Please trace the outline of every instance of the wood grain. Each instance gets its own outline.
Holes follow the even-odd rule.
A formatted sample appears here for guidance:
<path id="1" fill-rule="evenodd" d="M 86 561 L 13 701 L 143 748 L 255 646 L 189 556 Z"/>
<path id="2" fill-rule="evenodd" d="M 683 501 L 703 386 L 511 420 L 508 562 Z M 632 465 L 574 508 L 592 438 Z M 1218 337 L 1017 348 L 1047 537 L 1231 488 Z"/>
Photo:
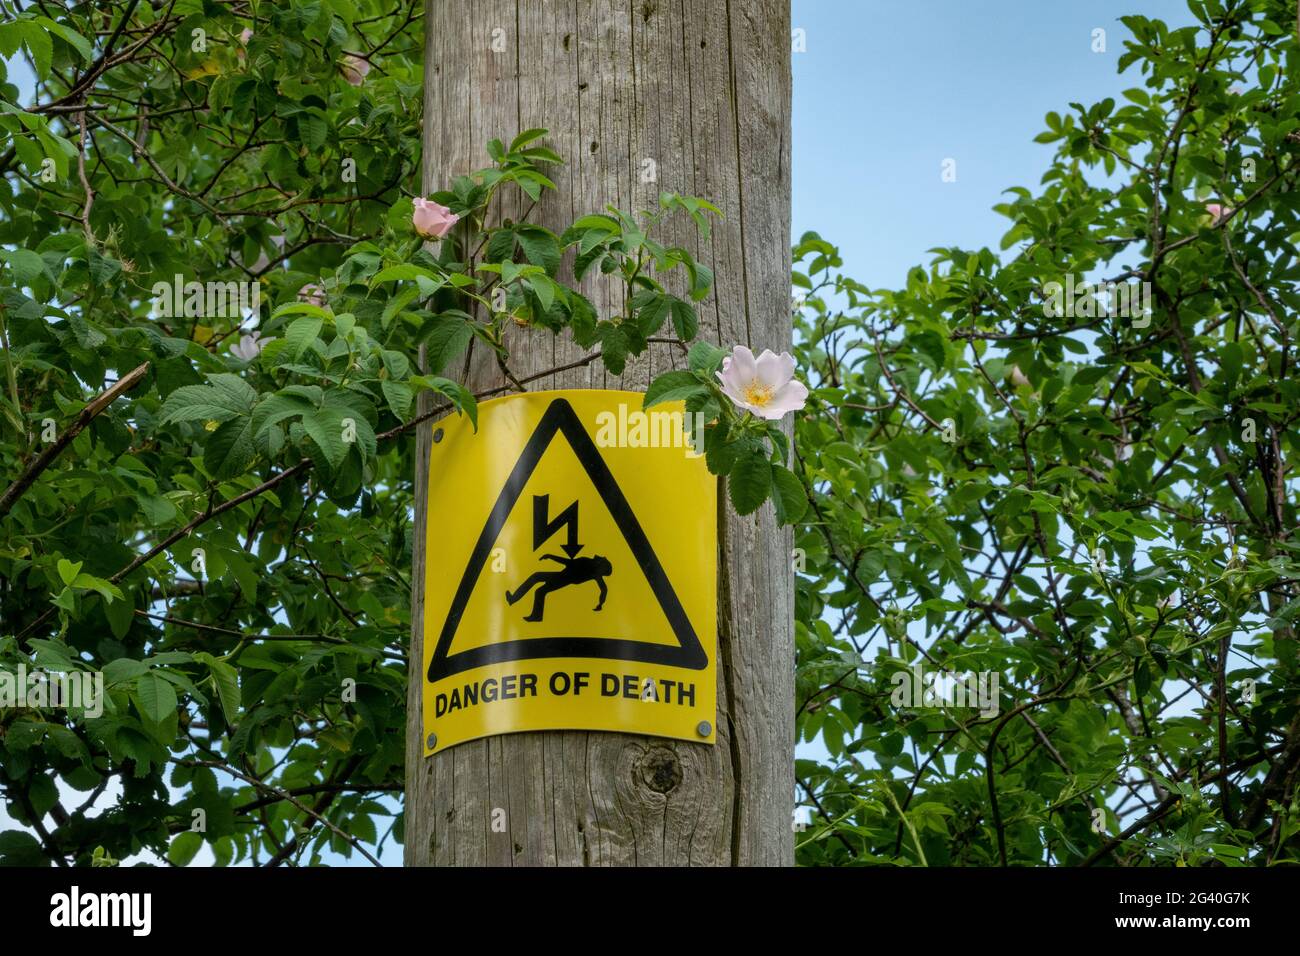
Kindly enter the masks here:
<path id="1" fill-rule="evenodd" d="M 626 210 L 654 208 L 663 189 L 708 198 L 725 213 L 705 243 L 687 223 L 661 238 L 686 246 L 714 269 L 717 285 L 701 310 L 701 336 L 722 345 L 782 350 L 790 348 L 790 0 L 426 0 L 425 194 L 488 162 L 483 144 L 539 125 L 551 131 L 547 142 L 568 161 L 555 176 L 559 191 L 546 196 L 530 218 L 559 232 L 577 216 L 614 204 Z M 557 732 L 514 734 L 463 744 L 427 759 L 422 755 L 421 718 L 423 587 L 427 550 L 417 533 L 412 580 L 415 586 L 408 707 L 405 861 L 409 865 L 789 865 L 793 858 L 793 587 L 790 533 L 777 529 L 769 503 L 755 519 L 719 515 L 718 744 L 710 746 L 609 733 Z M 684 364 L 680 347 L 658 343 L 614 379 L 597 364 L 538 379 L 529 388 L 643 388 L 658 372 Z M 512 369 L 519 378 L 572 362 L 584 354 L 566 337 L 512 328 Z M 424 529 L 431 425 L 418 428 L 415 528 Z M 504 383 L 496 364 L 480 350 L 470 356 L 465 380 L 475 391 Z M 623 310 L 621 287 L 590 278 L 583 287 L 604 317 Z M 492 832 L 493 809 L 505 809 L 507 833 Z M 521 204 L 509 202 L 499 215 L 518 218 Z"/>

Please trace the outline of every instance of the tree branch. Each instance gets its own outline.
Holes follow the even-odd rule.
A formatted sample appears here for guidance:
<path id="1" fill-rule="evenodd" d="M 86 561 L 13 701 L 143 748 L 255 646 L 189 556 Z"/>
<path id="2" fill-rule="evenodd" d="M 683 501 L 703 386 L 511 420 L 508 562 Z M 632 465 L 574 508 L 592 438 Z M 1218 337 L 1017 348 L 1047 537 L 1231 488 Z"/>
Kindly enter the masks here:
<path id="1" fill-rule="evenodd" d="M 69 428 L 36 458 L 28 468 L 0 497 L 0 518 L 8 513 L 12 506 L 58 456 L 84 429 L 90 422 L 118 397 L 135 386 L 144 376 L 150 366 L 147 361 L 120 379 L 116 383 L 85 406 Z"/>

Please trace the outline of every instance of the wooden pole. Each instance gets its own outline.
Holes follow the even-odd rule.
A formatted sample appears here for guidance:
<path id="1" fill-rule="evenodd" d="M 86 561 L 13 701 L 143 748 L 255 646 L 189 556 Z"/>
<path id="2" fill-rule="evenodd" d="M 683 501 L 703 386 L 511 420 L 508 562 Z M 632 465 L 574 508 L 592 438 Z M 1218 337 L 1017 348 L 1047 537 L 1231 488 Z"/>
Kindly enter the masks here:
<path id="1" fill-rule="evenodd" d="M 557 172 L 558 193 L 546 195 L 530 218 L 559 232 L 575 218 L 611 203 L 627 211 L 655 208 L 664 190 L 710 199 L 725 213 L 705 244 L 686 223 L 669 239 L 689 247 L 716 272 L 715 290 L 701 307 L 701 337 L 729 348 L 737 343 L 779 351 L 790 348 L 790 0 L 712 0 L 700 4 L 659 0 L 426 0 L 424 183 L 426 194 L 487 163 L 485 142 L 537 126 L 550 129 L 549 143 L 567 162 Z M 786 865 L 793 860 L 793 586 L 790 532 L 775 525 L 770 502 L 756 517 L 738 518 L 725 506 L 719 519 L 718 743 L 712 746 L 611 733 L 543 732 L 507 735 L 462 744 L 426 759 L 422 754 L 421 706 L 425 506 L 431 425 L 418 431 L 404 862 L 414 865 Z M 680 347 L 657 343 L 616 380 L 597 363 L 544 377 L 529 388 L 644 388 L 656 373 L 685 364 Z M 512 328 L 512 370 L 519 379 L 571 363 L 585 354 L 566 337 Z M 465 382 L 476 391 L 505 384 L 497 364 L 480 349 L 472 354 Z M 604 317 L 620 312 L 622 290 L 596 277 L 583 287 Z M 525 210 L 509 204 L 499 214 L 517 219 Z"/>

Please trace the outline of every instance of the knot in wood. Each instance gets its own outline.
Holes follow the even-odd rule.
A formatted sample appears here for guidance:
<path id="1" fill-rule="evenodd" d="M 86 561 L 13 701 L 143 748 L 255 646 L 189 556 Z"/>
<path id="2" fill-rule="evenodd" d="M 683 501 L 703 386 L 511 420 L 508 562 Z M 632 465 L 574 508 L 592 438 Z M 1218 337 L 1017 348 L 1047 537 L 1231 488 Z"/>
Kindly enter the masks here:
<path id="1" fill-rule="evenodd" d="M 681 764 L 676 754 L 667 748 L 655 745 L 647 750 L 640 761 L 640 773 L 642 782 L 653 792 L 667 794 L 674 790 L 682 782 L 683 776 Z"/>

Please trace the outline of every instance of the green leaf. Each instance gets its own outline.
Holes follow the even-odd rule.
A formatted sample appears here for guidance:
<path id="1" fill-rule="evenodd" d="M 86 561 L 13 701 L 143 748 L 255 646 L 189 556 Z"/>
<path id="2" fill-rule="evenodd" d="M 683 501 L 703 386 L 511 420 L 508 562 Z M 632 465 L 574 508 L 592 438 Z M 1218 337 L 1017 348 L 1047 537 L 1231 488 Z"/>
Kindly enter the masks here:
<path id="1" fill-rule="evenodd" d="M 328 461 L 331 468 L 337 468 L 342 462 L 348 451 L 348 444 L 344 442 L 342 421 L 345 416 L 338 408 L 326 408 L 309 412 L 303 415 L 302 424 L 305 431 Z"/>
<path id="2" fill-rule="evenodd" d="M 105 683 L 109 686 L 115 686 L 135 679 L 148 672 L 148 665 L 143 661 L 131 658 L 118 658 L 107 663 L 103 668 Z"/>
<path id="3" fill-rule="evenodd" d="M 246 601 L 256 603 L 259 577 L 258 569 L 254 562 L 247 559 L 244 552 L 231 550 L 224 556 L 228 567 L 228 572 L 235 580 Z"/>
<path id="4" fill-rule="evenodd" d="M 388 404 L 394 415 L 401 421 L 405 421 L 409 413 L 413 397 L 413 390 L 404 383 L 394 381 L 390 379 L 381 380 L 381 389 Z"/>
<path id="5" fill-rule="evenodd" d="M 701 301 L 706 297 L 713 284 L 714 276 L 712 269 L 702 263 L 696 262 L 690 294 L 693 301 Z"/>
<path id="6" fill-rule="evenodd" d="M 84 61 L 89 62 L 93 55 L 93 47 L 87 39 L 74 30 L 47 17 L 35 17 L 35 22 L 40 24 L 48 31 L 60 37 L 76 50 Z"/>
<path id="7" fill-rule="evenodd" d="M 92 590 L 100 594 L 104 599 L 106 603 L 123 597 L 120 590 L 112 583 L 104 579 L 85 573 L 79 573 L 70 586 L 75 589 Z"/>
<path id="8" fill-rule="evenodd" d="M 13 57 L 20 47 L 22 40 L 22 27 L 21 22 L 9 21 L 0 24 L 0 55 L 7 59 Z"/>
<path id="9" fill-rule="evenodd" d="M 170 682 L 151 672 L 143 675 L 138 679 L 136 687 L 136 700 L 143 714 L 155 723 L 160 723 L 175 712 L 178 704 L 174 688 Z"/>
<path id="10" fill-rule="evenodd" d="M 28 286 L 37 279 L 44 277 L 49 278 L 45 262 L 39 254 L 26 249 L 16 249 L 14 250 L 0 250 L 0 258 L 8 263 L 13 274 L 14 284 L 19 287 Z"/>
<path id="11" fill-rule="evenodd" d="M 53 45 L 50 36 L 43 27 L 33 21 L 25 21 L 21 24 L 23 40 L 33 60 L 37 79 L 43 81 L 49 78 L 53 52 Z"/>
<path id="12" fill-rule="evenodd" d="M 204 449 L 204 466 L 213 477 L 222 480 L 232 478 L 244 473 L 254 458 L 255 452 L 253 438 L 254 432 L 251 418 L 240 417 L 229 420 L 221 425 L 209 436 Z"/>
<path id="13" fill-rule="evenodd" d="M 301 386 L 291 386 L 278 393 L 266 397 L 255 406 L 250 421 L 255 436 L 260 435 L 267 429 L 289 418 L 307 413 L 314 409 L 322 398 L 318 395 L 314 400 L 294 389 L 301 389 Z M 320 393 L 320 389 L 316 387 L 315 392 Z"/>
<path id="14" fill-rule="evenodd" d="M 0 862 L 6 866 L 19 867 L 46 868 L 51 864 L 37 839 L 29 833 L 19 830 L 8 830 L 0 833 Z"/>
<path id="15" fill-rule="evenodd" d="M 1243 352 L 1239 343 L 1232 341 L 1228 341 L 1220 349 L 1221 368 L 1225 386 L 1229 393 L 1234 389 L 1240 376 L 1243 364 Z"/>
<path id="16" fill-rule="evenodd" d="M 70 586 L 78 575 L 84 562 L 71 562 L 65 559 L 60 558 L 57 562 L 56 568 L 63 583 Z"/>
<path id="17" fill-rule="evenodd" d="M 160 420 L 163 424 L 200 420 L 223 421 L 246 412 L 251 408 L 251 400 L 247 401 L 230 388 L 220 388 L 208 385 L 187 385 L 174 390 L 163 404 Z M 248 392 L 255 397 L 254 392 L 249 387 Z"/>
<path id="18" fill-rule="evenodd" d="M 536 297 L 543 313 L 549 312 L 554 302 L 556 284 L 546 276 L 534 276 L 527 279 L 527 284 Z"/>
<path id="19" fill-rule="evenodd" d="M 108 620 L 113 635 L 120 640 L 126 636 L 134 619 L 134 603 L 129 595 L 120 600 L 105 601 L 104 606 L 105 615 Z"/>
<path id="20" fill-rule="evenodd" d="M 485 260 L 491 262 L 499 262 L 511 258 L 514 252 L 515 244 L 515 237 L 514 228 L 502 226 L 492 230 L 484 251 Z"/>
<path id="21" fill-rule="evenodd" d="M 143 496 L 135 500 L 140 507 L 140 514 L 144 515 L 144 520 L 154 527 L 161 524 L 167 524 L 175 519 L 177 512 L 173 503 L 160 496 Z"/>
<path id="22" fill-rule="evenodd" d="M 707 392 L 707 388 L 699 379 L 695 372 L 684 370 L 675 370 L 657 376 L 651 383 L 647 390 L 643 404 L 644 409 L 666 402 L 683 400 L 703 392 Z"/>
<path id="23" fill-rule="evenodd" d="M 103 255 L 93 248 L 89 252 L 89 269 L 92 280 L 98 285 L 107 286 L 122 270 L 122 263 L 116 259 Z"/>
<path id="24" fill-rule="evenodd" d="M 76 147 L 68 140 L 51 132 L 44 126 L 37 126 L 31 131 L 39 142 L 46 156 L 54 160 L 56 170 L 59 180 L 63 181 L 67 177 L 69 170 L 69 161 L 77 155 Z"/>
<path id="25" fill-rule="evenodd" d="M 577 292 L 570 291 L 567 296 L 567 303 L 570 315 L 569 327 L 574 340 L 580 347 L 587 349 L 591 347 L 595 340 L 595 333 L 598 317 L 594 308 L 586 297 Z"/>
<path id="26" fill-rule="evenodd" d="M 294 320 L 284 332 L 285 348 L 285 353 L 296 361 L 300 359 L 316 340 L 324 323 L 320 316 L 304 316 Z"/>
<path id="27" fill-rule="evenodd" d="M 615 375 L 621 375 L 625 368 L 629 347 L 627 335 L 618 325 L 607 321 L 602 321 L 597 324 L 595 331 L 596 339 L 601 343 L 601 359 L 608 371 Z"/>
<path id="28" fill-rule="evenodd" d="M 208 663 L 217 696 L 228 724 L 235 725 L 241 706 L 241 693 L 236 670 L 231 664 L 213 658 Z"/>
<path id="29" fill-rule="evenodd" d="M 299 133 L 303 143 L 309 150 L 316 151 L 324 144 L 329 132 L 329 127 L 325 117 L 312 113 L 308 113 L 299 117 L 298 122 Z"/>
<path id="30" fill-rule="evenodd" d="M 381 352 L 381 358 L 385 368 L 393 379 L 401 380 L 408 376 L 410 369 L 410 361 L 403 353 L 386 349 Z"/>
<path id="31" fill-rule="evenodd" d="M 699 322 L 695 307 L 682 300 L 673 297 L 670 308 L 673 326 L 679 340 L 684 343 L 693 340 L 698 331 Z"/>
<path id="32" fill-rule="evenodd" d="M 637 325 L 643 337 L 648 337 L 657 333 L 670 314 L 674 297 L 654 292 L 638 293 L 633 303 L 636 314 Z"/>
<path id="33" fill-rule="evenodd" d="M 688 365 L 691 371 L 712 373 L 721 367 L 722 360 L 730 353 L 706 341 L 698 341 L 690 349 L 688 355 Z"/>
<path id="34" fill-rule="evenodd" d="M 187 866 L 194 858 L 203 845 L 203 837 L 199 832 L 185 831 L 174 836 L 167 852 L 167 860 L 175 866 L 182 867 Z"/>
<path id="35" fill-rule="evenodd" d="M 315 317 L 324 320 L 332 318 L 332 313 L 326 309 L 307 302 L 295 302 L 282 304 L 272 312 L 272 318 L 278 318 L 286 315 L 301 314 Z"/>
<path id="36" fill-rule="evenodd" d="M 35 652 L 35 661 L 38 666 L 47 670 L 67 673 L 78 670 L 74 657 L 74 652 L 60 640 L 42 639 L 33 639 L 28 642 Z"/>
<path id="37" fill-rule="evenodd" d="M 772 487 L 773 472 L 772 465 L 762 453 L 754 453 L 741 458 L 733 465 L 727 480 L 731 500 L 738 514 L 743 516 L 755 512 L 767 499 Z"/>
<path id="38" fill-rule="evenodd" d="M 518 228 L 515 234 L 516 238 L 528 261 L 545 269 L 546 273 L 553 276 L 558 270 L 561 258 L 560 246 L 556 237 L 548 231 L 540 227 L 526 227 Z"/>
<path id="39" fill-rule="evenodd" d="M 52 779 L 44 774 L 39 774 L 33 776 L 27 789 L 26 796 L 37 816 L 42 817 L 50 811 L 58 801 L 58 791 Z"/>
<path id="40" fill-rule="evenodd" d="M 773 490 L 773 501 L 778 522 L 783 525 L 795 524 L 801 519 L 808 506 L 807 496 L 804 487 L 796 475 L 782 465 L 774 464 L 772 468 Z"/>
<path id="41" fill-rule="evenodd" d="M 531 128 L 522 132 L 513 139 L 509 148 L 510 153 L 516 152 L 522 147 L 546 135 L 548 130 L 544 128 Z"/>
<path id="42" fill-rule="evenodd" d="M 556 152 L 546 147 L 533 147 L 528 149 L 522 150 L 520 154 L 526 157 L 533 162 L 543 162 L 559 164 L 563 163 L 563 158 Z"/>
<path id="43" fill-rule="evenodd" d="M 208 378 L 213 387 L 226 396 L 233 405 L 243 411 L 249 411 L 257 398 L 256 390 L 241 377 L 232 373 L 209 374 Z"/>
<path id="44" fill-rule="evenodd" d="M 450 399 L 455 406 L 470 419 L 475 428 L 477 427 L 477 403 L 472 393 L 460 384 L 445 378 L 434 376 L 415 376 L 410 379 L 410 384 L 429 389 Z"/>
<path id="45" fill-rule="evenodd" d="M 603 214 L 591 214 L 582 217 L 575 221 L 565 233 L 564 244 L 569 245 L 577 241 L 581 235 L 593 230 L 602 233 L 618 235 L 622 233 L 623 227 L 617 219 Z"/>
<path id="46" fill-rule="evenodd" d="M 446 370 L 448 365 L 465 350 L 473 336 L 473 324 L 466 318 L 461 318 L 455 315 L 446 315 L 435 318 L 435 324 L 428 330 L 426 338 L 427 360 L 429 372 L 436 375 Z"/>

